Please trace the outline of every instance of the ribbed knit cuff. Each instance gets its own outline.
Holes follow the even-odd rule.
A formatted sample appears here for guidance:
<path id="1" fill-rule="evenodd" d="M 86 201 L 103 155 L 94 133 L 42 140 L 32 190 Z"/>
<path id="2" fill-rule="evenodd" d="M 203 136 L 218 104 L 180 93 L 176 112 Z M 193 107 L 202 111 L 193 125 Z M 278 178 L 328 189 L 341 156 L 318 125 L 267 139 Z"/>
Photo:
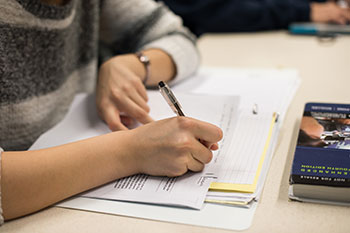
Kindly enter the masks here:
<path id="1" fill-rule="evenodd" d="M 1 185 L 0 184 L 0 225 L 1 226 L 4 222 L 3 213 L 2 209 L 2 205 L 1 204 L 2 204 L 1 199 Z M 0 183 L 1 184 L 1 162 L 2 160 L 1 161 L 3 149 L 0 147 Z"/>
<path id="2" fill-rule="evenodd" d="M 194 74 L 198 69 L 200 60 L 198 51 L 192 41 L 191 41 L 182 35 L 178 34 L 173 34 L 175 35 L 170 35 L 151 42 L 141 49 L 148 49 L 153 48 L 160 49 L 164 51 L 169 54 L 175 63 L 176 67 L 176 75 L 174 79 L 169 83 L 170 85 L 175 83 L 189 76 Z"/>

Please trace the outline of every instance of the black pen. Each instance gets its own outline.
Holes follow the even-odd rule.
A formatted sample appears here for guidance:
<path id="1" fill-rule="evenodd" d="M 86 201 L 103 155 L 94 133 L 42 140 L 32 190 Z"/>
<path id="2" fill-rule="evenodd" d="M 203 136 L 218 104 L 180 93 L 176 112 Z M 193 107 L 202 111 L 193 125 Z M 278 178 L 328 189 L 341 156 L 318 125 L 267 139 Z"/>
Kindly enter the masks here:
<path id="1" fill-rule="evenodd" d="M 159 89 L 162 95 L 165 99 L 171 108 L 174 112 L 176 114 L 179 116 L 185 116 L 185 115 L 182 110 L 182 108 L 180 104 L 173 93 L 169 87 L 165 82 L 161 81 L 158 84 Z"/>

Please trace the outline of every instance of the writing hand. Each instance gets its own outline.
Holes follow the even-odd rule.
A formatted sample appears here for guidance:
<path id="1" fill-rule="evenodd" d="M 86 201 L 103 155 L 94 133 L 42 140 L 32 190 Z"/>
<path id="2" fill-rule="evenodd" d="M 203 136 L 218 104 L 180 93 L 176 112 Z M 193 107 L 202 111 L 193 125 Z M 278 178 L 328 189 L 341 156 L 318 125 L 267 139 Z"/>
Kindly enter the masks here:
<path id="1" fill-rule="evenodd" d="M 186 117 L 175 117 L 154 122 L 129 131 L 132 138 L 135 143 L 129 152 L 134 161 L 135 165 L 140 173 L 142 173 L 159 176 L 168 176 L 170 177 L 182 175 L 188 171 L 201 171 L 204 167 L 204 165 L 210 162 L 212 158 L 212 149 L 218 149 L 218 142 L 222 137 L 222 130 L 211 124 L 190 118 Z M 201 143 L 199 139 L 211 145 L 211 149 Z"/>

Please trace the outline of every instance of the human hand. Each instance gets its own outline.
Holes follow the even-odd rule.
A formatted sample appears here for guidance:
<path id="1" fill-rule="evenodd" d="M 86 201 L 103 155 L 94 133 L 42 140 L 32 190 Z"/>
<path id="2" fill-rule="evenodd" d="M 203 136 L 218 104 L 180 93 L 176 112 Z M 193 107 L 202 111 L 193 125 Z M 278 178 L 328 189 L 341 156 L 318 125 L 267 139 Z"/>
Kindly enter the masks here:
<path id="1" fill-rule="evenodd" d="M 133 158 L 134 164 L 137 168 L 137 172 L 158 176 L 167 176 L 171 177 L 183 175 L 189 170 L 194 171 L 201 171 L 204 167 L 204 165 L 210 162 L 212 158 L 212 150 L 218 149 L 218 142 L 222 137 L 222 130 L 211 124 L 190 118 L 186 117 L 174 117 L 145 125 L 129 131 L 130 139 L 134 143 L 130 145 L 129 158 Z"/>
<path id="2" fill-rule="evenodd" d="M 310 17 L 311 21 L 321 23 L 329 23 L 346 24 L 350 22 L 350 9 L 348 8 L 343 8 L 339 6 L 335 3 L 331 1 L 330 2 L 322 3 L 311 3 L 311 10 Z"/>
<path id="3" fill-rule="evenodd" d="M 148 99 L 146 90 L 142 82 L 141 77 L 144 77 L 145 73 L 144 67 L 139 61 L 136 56 L 131 54 L 114 57 L 102 64 L 100 69 L 98 78 L 96 102 L 98 111 L 100 116 L 107 124 L 112 131 L 121 130 L 126 130 L 134 124 L 136 120 L 144 124 L 154 121 L 148 114 L 150 110 L 147 104 Z"/>
<path id="4" fill-rule="evenodd" d="M 343 125 L 350 125 L 350 119 L 337 119 L 336 122 Z"/>
<path id="5" fill-rule="evenodd" d="M 302 119 L 300 129 L 301 129 L 312 138 L 317 139 L 319 139 L 324 131 L 324 127 L 314 118 L 310 116 L 303 116 Z"/>

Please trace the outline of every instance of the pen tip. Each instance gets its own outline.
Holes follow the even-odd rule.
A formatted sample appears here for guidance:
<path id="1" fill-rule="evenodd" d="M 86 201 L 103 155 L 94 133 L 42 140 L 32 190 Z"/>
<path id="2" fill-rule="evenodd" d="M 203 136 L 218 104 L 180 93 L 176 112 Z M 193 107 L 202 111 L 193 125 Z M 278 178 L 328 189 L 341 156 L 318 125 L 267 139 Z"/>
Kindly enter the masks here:
<path id="1" fill-rule="evenodd" d="M 162 81 L 161 81 L 158 83 L 159 87 L 164 87 L 165 85 L 166 84 Z"/>

